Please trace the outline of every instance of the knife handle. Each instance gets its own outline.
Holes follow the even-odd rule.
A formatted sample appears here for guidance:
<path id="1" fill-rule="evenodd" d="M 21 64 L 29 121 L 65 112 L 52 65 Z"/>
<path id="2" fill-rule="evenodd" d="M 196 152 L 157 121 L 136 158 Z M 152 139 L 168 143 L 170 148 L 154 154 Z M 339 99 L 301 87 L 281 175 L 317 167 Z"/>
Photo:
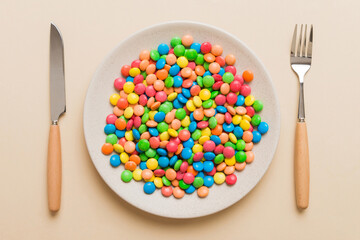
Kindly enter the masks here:
<path id="1" fill-rule="evenodd" d="M 48 154 L 47 171 L 48 205 L 49 210 L 55 212 L 60 209 L 61 197 L 61 186 L 62 172 L 61 151 L 60 130 L 58 125 L 54 124 L 50 126 L 50 130 L 48 146 Z"/>
<path id="2" fill-rule="evenodd" d="M 309 203 L 309 157 L 308 140 L 306 122 L 297 122 L 296 126 L 295 141 L 295 184 L 296 204 L 299 209 L 305 209 L 308 207 Z"/>

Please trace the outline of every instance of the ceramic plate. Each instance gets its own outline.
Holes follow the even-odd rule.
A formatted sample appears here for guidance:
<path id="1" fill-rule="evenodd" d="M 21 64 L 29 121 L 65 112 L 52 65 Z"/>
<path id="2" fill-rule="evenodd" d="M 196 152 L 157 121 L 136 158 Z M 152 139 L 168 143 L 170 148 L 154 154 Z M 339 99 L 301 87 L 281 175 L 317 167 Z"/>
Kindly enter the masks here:
<path id="1" fill-rule="evenodd" d="M 84 132 L 88 150 L 94 165 L 106 184 L 123 199 L 132 205 L 147 212 L 157 215 L 173 218 L 190 218 L 203 216 L 214 213 L 229 207 L 241 199 L 253 189 L 267 170 L 273 158 L 278 142 L 280 130 L 280 117 L 278 100 L 271 79 L 264 66 L 252 51 L 242 42 L 232 35 L 216 27 L 194 22 L 170 22 L 149 27 L 134 34 L 123 41 L 108 55 L 98 68 L 89 86 L 84 107 Z M 160 190 L 156 190 L 152 195 L 148 195 L 143 192 L 143 182 L 132 181 L 128 183 L 121 182 L 120 175 L 124 165 L 116 168 L 110 167 L 109 158 L 101 153 L 101 147 L 105 140 L 104 128 L 106 116 L 112 112 L 112 107 L 109 103 L 109 96 L 115 92 L 113 85 L 114 79 L 120 76 L 120 68 L 138 58 L 140 51 L 144 49 L 156 49 L 160 43 L 170 43 L 171 37 L 184 35 L 189 34 L 193 36 L 195 41 L 201 43 L 205 41 L 222 46 L 224 50 L 223 55 L 231 53 L 235 55 L 237 60 L 235 65 L 239 73 L 250 68 L 254 73 L 255 79 L 250 84 L 253 95 L 264 103 L 264 108 L 260 114 L 261 118 L 269 124 L 269 132 L 263 135 L 261 142 L 254 147 L 255 160 L 241 172 L 236 172 L 239 181 L 234 185 L 229 187 L 225 184 L 211 186 L 208 198 L 200 199 L 196 193 L 185 195 L 182 199 L 176 199 L 172 196 L 168 198 L 163 197 Z"/>

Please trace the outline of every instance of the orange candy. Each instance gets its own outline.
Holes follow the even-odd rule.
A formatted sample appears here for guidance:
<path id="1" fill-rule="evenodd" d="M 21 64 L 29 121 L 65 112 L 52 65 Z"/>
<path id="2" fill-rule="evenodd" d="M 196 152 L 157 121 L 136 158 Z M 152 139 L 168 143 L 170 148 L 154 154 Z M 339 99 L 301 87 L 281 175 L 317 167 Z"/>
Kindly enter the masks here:
<path id="1" fill-rule="evenodd" d="M 116 128 L 120 130 L 124 130 L 126 128 L 126 124 L 127 124 L 125 120 L 121 118 L 118 118 L 115 122 L 115 124 Z"/>
<path id="2" fill-rule="evenodd" d="M 252 141 L 253 137 L 253 136 L 252 132 L 248 131 L 244 131 L 242 138 L 246 143 L 250 143 Z"/>
<path id="3" fill-rule="evenodd" d="M 203 66 L 199 65 L 195 67 L 195 73 L 200 76 L 204 76 L 203 75 L 205 72 L 205 70 Z"/>
<path id="4" fill-rule="evenodd" d="M 146 73 L 149 74 L 151 74 L 155 73 L 156 69 L 156 68 L 155 64 L 149 64 L 146 69 Z"/>
<path id="5" fill-rule="evenodd" d="M 170 65 L 174 65 L 176 63 L 177 59 L 175 55 L 173 54 L 168 54 L 166 57 L 166 63 Z"/>
<path id="6" fill-rule="evenodd" d="M 165 69 L 160 69 L 162 70 L 158 70 L 156 73 L 156 77 L 161 80 L 165 80 L 167 78 L 168 74 L 168 73 Z"/>
<path id="7" fill-rule="evenodd" d="M 147 84 L 150 85 L 154 84 L 154 83 L 157 79 L 155 74 L 150 74 L 146 76 L 146 80 L 145 78 Z"/>
<path id="8" fill-rule="evenodd" d="M 130 153 L 130 154 L 134 152 L 135 150 L 135 143 L 132 141 L 127 141 L 124 146 L 124 148 L 125 152 Z"/>
<path id="9" fill-rule="evenodd" d="M 165 86 L 164 81 L 158 80 L 156 80 L 153 85 L 154 89 L 157 91 L 161 91 L 163 90 Z"/>
<path id="10" fill-rule="evenodd" d="M 148 50 L 144 50 L 140 52 L 139 57 L 140 60 L 149 60 L 150 58 L 150 52 Z"/>
<path id="11" fill-rule="evenodd" d="M 187 78 L 189 78 L 190 77 L 192 73 L 192 69 L 188 67 L 186 67 L 182 69 L 181 72 L 182 77 Z"/>
<path id="12" fill-rule="evenodd" d="M 135 170 L 137 166 L 135 162 L 129 161 L 125 163 L 125 169 L 127 170 L 134 171 Z"/>
<path id="13" fill-rule="evenodd" d="M 193 37 L 190 35 L 184 35 L 181 40 L 183 45 L 186 47 L 190 47 L 193 42 Z"/>
<path id="14" fill-rule="evenodd" d="M 235 163 L 235 169 L 238 171 L 242 171 L 246 166 L 246 162 L 238 163 L 239 162 Z"/>
<path id="15" fill-rule="evenodd" d="M 202 109 L 203 108 L 199 108 L 197 109 L 193 112 L 193 116 L 195 120 L 200 121 L 204 118 L 204 113 Z"/>
<path id="16" fill-rule="evenodd" d="M 165 175 L 168 180 L 171 181 L 175 180 L 176 176 L 176 171 L 173 169 L 170 168 L 166 170 Z"/>
<path id="17" fill-rule="evenodd" d="M 193 174 L 195 176 L 199 173 L 194 169 L 192 165 L 190 165 L 189 167 L 188 165 L 187 172 Z"/>
<path id="18" fill-rule="evenodd" d="M 180 189 L 182 188 L 176 187 L 173 189 L 173 193 L 174 197 L 179 199 L 183 197 L 185 194 L 184 190 Z"/>
<path id="19" fill-rule="evenodd" d="M 223 52 L 223 48 L 219 45 L 213 45 L 211 49 L 211 53 L 215 56 L 220 56 Z"/>
<path id="20" fill-rule="evenodd" d="M 243 76 L 244 81 L 249 82 L 251 82 L 252 81 L 254 77 L 252 72 L 250 70 L 246 70 L 244 71 L 242 76 Z"/>
<path id="21" fill-rule="evenodd" d="M 208 53 L 204 55 L 204 60 L 207 62 L 211 63 L 215 61 L 215 56 L 213 54 L 209 53 Z"/>
<path id="22" fill-rule="evenodd" d="M 245 152 L 247 157 L 246 159 L 246 163 L 251 163 L 254 159 L 254 153 L 251 151 L 247 151 Z"/>
<path id="23" fill-rule="evenodd" d="M 225 61 L 227 65 L 231 66 L 235 64 L 236 60 L 235 56 L 231 54 L 229 54 L 225 57 Z"/>
<path id="24" fill-rule="evenodd" d="M 198 196 L 201 198 L 202 198 L 206 197 L 209 193 L 209 188 L 205 186 L 201 186 L 197 191 Z"/>
<path id="25" fill-rule="evenodd" d="M 132 155 L 130 156 L 129 161 L 131 161 L 135 163 L 137 165 L 139 165 L 141 161 L 140 157 L 139 156 L 134 154 L 135 155 Z"/>
<path id="26" fill-rule="evenodd" d="M 220 124 L 216 125 L 214 129 L 211 130 L 212 135 L 214 135 L 219 136 L 222 132 L 222 125 L 218 125 Z"/>
<path id="27" fill-rule="evenodd" d="M 139 67 L 141 71 L 145 71 L 149 65 L 149 61 L 147 60 L 142 60 L 140 63 Z"/>
<path id="28" fill-rule="evenodd" d="M 214 74 L 216 74 L 220 72 L 220 65 L 218 63 L 214 62 L 212 62 L 209 66 L 209 71 Z"/>
<path id="29" fill-rule="evenodd" d="M 109 143 L 105 143 L 102 147 L 101 150 L 103 154 L 108 155 L 112 153 L 113 151 L 113 145 Z"/>

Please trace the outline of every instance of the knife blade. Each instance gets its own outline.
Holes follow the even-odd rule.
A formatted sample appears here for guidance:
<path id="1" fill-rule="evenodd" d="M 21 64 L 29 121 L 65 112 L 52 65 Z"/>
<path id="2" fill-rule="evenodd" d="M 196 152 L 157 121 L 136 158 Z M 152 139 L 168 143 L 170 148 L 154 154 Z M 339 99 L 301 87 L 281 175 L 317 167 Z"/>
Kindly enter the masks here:
<path id="1" fill-rule="evenodd" d="M 57 27 L 51 22 L 50 37 L 50 102 L 51 122 L 48 147 L 47 172 L 48 207 L 50 211 L 57 211 L 60 209 L 61 199 L 62 163 L 61 156 L 61 148 L 60 131 L 58 123 L 59 117 L 66 111 L 65 92 L 64 62 L 64 53 L 62 37 Z"/>

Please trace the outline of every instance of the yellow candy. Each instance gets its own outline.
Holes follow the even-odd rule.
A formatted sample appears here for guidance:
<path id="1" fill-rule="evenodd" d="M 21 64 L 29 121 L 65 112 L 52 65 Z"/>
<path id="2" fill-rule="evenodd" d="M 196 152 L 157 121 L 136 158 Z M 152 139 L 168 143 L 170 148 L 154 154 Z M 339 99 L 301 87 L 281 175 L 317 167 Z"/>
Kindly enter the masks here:
<path id="1" fill-rule="evenodd" d="M 203 146 L 199 144 L 195 144 L 192 149 L 193 153 L 202 152 L 203 150 Z"/>
<path id="2" fill-rule="evenodd" d="M 125 118 L 130 119 L 133 115 L 133 108 L 131 107 L 127 107 L 124 112 L 124 114 Z"/>
<path id="3" fill-rule="evenodd" d="M 142 171 L 141 169 L 135 169 L 133 172 L 133 179 L 137 181 L 143 180 L 142 179 L 142 175 L 141 177 Z"/>
<path id="4" fill-rule="evenodd" d="M 202 89 L 199 94 L 200 99 L 204 101 L 210 99 L 211 95 L 211 92 L 207 89 Z"/>
<path id="5" fill-rule="evenodd" d="M 123 164 L 124 164 L 129 161 L 129 157 L 127 153 L 123 152 L 120 154 L 120 159 Z"/>
<path id="6" fill-rule="evenodd" d="M 186 104 L 187 109 L 191 112 L 195 111 L 196 108 L 194 104 L 193 100 L 188 100 Z"/>
<path id="7" fill-rule="evenodd" d="M 240 127 L 244 130 L 246 131 L 247 130 L 250 128 L 250 124 L 248 120 L 242 120 L 240 123 Z"/>
<path id="8" fill-rule="evenodd" d="M 138 95 L 134 93 L 130 93 L 127 97 L 127 99 L 130 104 L 134 104 L 138 103 L 139 99 L 139 96 Z"/>
<path id="9" fill-rule="evenodd" d="M 184 68 L 188 65 L 188 61 L 186 57 L 182 56 L 177 59 L 177 64 L 180 68 Z"/>
<path id="10" fill-rule="evenodd" d="M 162 188 L 163 187 L 163 183 L 161 178 L 159 177 L 155 177 L 154 179 L 154 183 L 157 188 Z"/>
<path id="11" fill-rule="evenodd" d="M 123 146 L 122 146 L 119 144 L 114 144 L 113 146 L 115 151 L 118 153 L 120 153 L 124 152 L 124 150 Z"/>
<path id="12" fill-rule="evenodd" d="M 213 108 L 215 109 L 217 106 L 214 100 L 212 107 Z"/>
<path id="13" fill-rule="evenodd" d="M 187 116 L 182 120 L 181 121 L 181 125 L 184 127 L 188 127 L 190 124 L 191 123 L 190 118 L 191 117 Z"/>
<path id="14" fill-rule="evenodd" d="M 170 93 L 167 98 L 168 101 L 174 101 L 177 97 L 178 94 L 175 92 L 171 93 Z"/>
<path id="15" fill-rule="evenodd" d="M 159 136 L 161 141 L 165 141 L 169 140 L 170 136 L 168 132 L 164 132 L 159 135 L 161 136 Z"/>
<path id="16" fill-rule="evenodd" d="M 222 172 L 216 172 L 214 175 L 214 181 L 216 184 L 220 184 L 224 183 L 225 179 L 225 174 Z"/>
<path id="17" fill-rule="evenodd" d="M 250 122 L 251 121 L 251 117 L 249 115 L 245 115 L 241 117 L 243 118 L 241 119 L 249 121 Z"/>
<path id="18" fill-rule="evenodd" d="M 148 85 L 146 81 L 145 79 L 143 82 L 143 83 L 147 88 Z"/>
<path id="19" fill-rule="evenodd" d="M 134 139 L 132 131 L 130 130 L 131 131 L 126 131 L 125 134 L 125 139 L 128 141 L 133 141 Z"/>
<path id="20" fill-rule="evenodd" d="M 231 157 L 233 158 L 225 158 L 225 162 L 228 166 L 232 166 L 235 165 L 236 161 L 235 156 Z"/>
<path id="21" fill-rule="evenodd" d="M 209 136 L 209 138 L 212 134 L 211 133 L 211 129 L 209 127 L 205 127 L 207 128 L 201 130 L 201 135 L 204 136 Z"/>
<path id="22" fill-rule="evenodd" d="M 248 95 L 245 99 L 245 105 L 247 106 L 251 106 L 254 102 L 255 101 L 255 97 L 252 95 Z"/>
<path id="23" fill-rule="evenodd" d="M 145 182 L 153 182 L 155 178 L 154 174 L 150 179 L 146 180 L 144 178 Z"/>
<path id="24" fill-rule="evenodd" d="M 140 74 L 140 69 L 138 68 L 131 68 L 129 71 L 129 75 L 132 77 L 134 77 Z"/>
<path id="25" fill-rule="evenodd" d="M 131 82 L 126 82 L 123 87 L 123 90 L 127 93 L 132 93 L 134 91 L 135 85 Z"/>
<path id="26" fill-rule="evenodd" d="M 116 106 L 119 99 L 120 99 L 120 95 L 115 93 L 116 94 L 112 94 L 110 97 L 110 103 L 114 106 Z"/>
<path id="27" fill-rule="evenodd" d="M 208 136 L 201 136 L 198 141 L 199 141 L 199 143 L 203 145 L 205 142 L 210 140 L 210 137 Z"/>
<path id="28" fill-rule="evenodd" d="M 151 170 L 155 170 L 158 166 L 158 162 L 155 158 L 151 158 L 147 160 L 146 163 L 147 168 Z"/>
<path id="29" fill-rule="evenodd" d="M 178 136 L 178 132 L 176 130 L 172 129 L 168 129 L 168 132 L 171 137 L 177 137 Z"/>
<path id="30" fill-rule="evenodd" d="M 148 113 L 149 115 L 150 120 L 154 120 L 154 117 L 157 112 L 158 111 L 151 111 Z"/>
<path id="31" fill-rule="evenodd" d="M 201 107 L 202 105 L 202 101 L 200 97 L 198 96 L 194 96 L 193 101 L 195 106 L 197 107 Z"/>
<path id="32" fill-rule="evenodd" d="M 234 117 L 233 115 L 232 122 L 234 125 L 239 125 L 242 119 L 243 118 L 239 115 L 235 115 Z"/>
<path id="33" fill-rule="evenodd" d="M 237 143 L 237 139 L 235 135 L 233 133 L 229 133 L 228 135 L 231 142 L 235 144 Z"/>

